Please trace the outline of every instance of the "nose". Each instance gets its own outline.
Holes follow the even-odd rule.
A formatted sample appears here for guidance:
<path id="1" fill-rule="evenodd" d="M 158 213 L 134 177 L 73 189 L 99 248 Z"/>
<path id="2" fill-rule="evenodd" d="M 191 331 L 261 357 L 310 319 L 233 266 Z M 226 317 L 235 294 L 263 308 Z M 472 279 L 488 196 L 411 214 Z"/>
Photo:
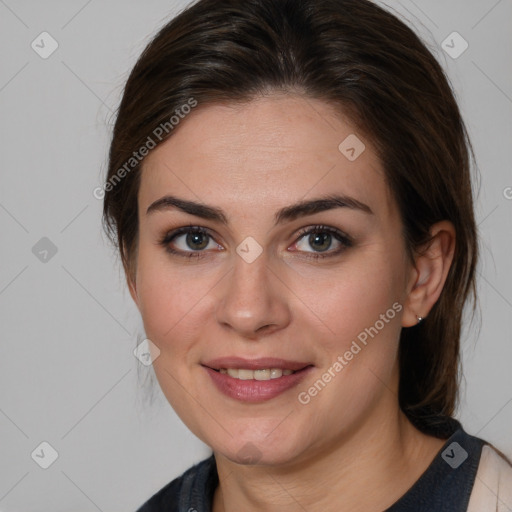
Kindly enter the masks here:
<path id="1" fill-rule="evenodd" d="M 221 326 L 245 338 L 254 339 L 277 331 L 286 327 L 290 322 L 291 316 L 286 292 L 286 288 L 269 267 L 264 254 L 249 264 L 240 257 L 236 256 L 233 270 L 226 281 L 216 308 L 216 319 Z"/>

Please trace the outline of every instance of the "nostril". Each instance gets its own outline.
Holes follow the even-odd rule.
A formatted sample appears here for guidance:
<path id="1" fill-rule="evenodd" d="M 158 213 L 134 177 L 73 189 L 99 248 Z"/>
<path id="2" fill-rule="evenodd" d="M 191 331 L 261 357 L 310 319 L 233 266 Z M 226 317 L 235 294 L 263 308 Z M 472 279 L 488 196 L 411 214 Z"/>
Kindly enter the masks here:
<path id="1" fill-rule="evenodd" d="M 256 329 L 255 333 L 261 333 L 263 330 L 263 332 L 267 331 L 276 325 L 274 324 L 266 324 L 268 325 L 264 325 Z"/>

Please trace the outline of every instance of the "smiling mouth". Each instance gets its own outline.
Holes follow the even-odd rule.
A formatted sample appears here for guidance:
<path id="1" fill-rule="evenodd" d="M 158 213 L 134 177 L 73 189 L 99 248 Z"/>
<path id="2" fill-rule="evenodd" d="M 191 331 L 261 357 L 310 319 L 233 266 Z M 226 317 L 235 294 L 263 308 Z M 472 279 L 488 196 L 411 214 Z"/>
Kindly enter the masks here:
<path id="1" fill-rule="evenodd" d="M 298 385 L 308 374 L 313 369 L 314 365 L 306 362 L 293 361 L 271 357 L 255 359 L 249 359 L 237 357 L 225 357 L 205 362 L 201 364 L 210 376 L 218 390 L 227 396 L 238 401 L 249 403 L 265 402 Z"/>
<path id="2" fill-rule="evenodd" d="M 267 367 L 263 366 L 261 362 L 255 363 L 246 363 L 247 366 L 253 366 L 248 368 L 241 364 L 236 368 L 234 364 L 224 363 L 226 366 L 220 364 L 212 366 L 208 365 L 202 365 L 207 368 L 214 371 L 218 374 L 222 374 L 237 380 L 246 381 L 268 381 L 278 379 L 299 373 L 312 367 L 312 364 L 298 363 L 293 363 L 283 364 L 277 361 L 272 361 L 275 365 L 269 364 L 270 360 Z"/>
<path id="3" fill-rule="evenodd" d="M 226 374 L 233 378 L 241 380 L 252 380 L 265 381 L 278 378 L 296 373 L 296 371 L 289 369 L 274 368 L 251 370 L 252 369 L 220 368 L 219 370 L 215 370 L 222 374 Z"/>

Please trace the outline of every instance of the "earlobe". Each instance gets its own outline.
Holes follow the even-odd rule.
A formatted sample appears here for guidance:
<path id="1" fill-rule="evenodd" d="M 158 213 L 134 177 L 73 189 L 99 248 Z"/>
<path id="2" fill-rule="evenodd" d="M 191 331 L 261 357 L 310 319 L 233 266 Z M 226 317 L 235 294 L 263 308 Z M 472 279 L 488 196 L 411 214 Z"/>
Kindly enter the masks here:
<path id="1" fill-rule="evenodd" d="M 433 225 L 430 230 L 431 239 L 425 246 L 416 251 L 412 282 L 406 302 L 402 319 L 402 327 L 409 327 L 417 324 L 425 319 L 441 294 L 453 260 L 456 234 L 453 224 L 448 221 L 442 221 Z"/>

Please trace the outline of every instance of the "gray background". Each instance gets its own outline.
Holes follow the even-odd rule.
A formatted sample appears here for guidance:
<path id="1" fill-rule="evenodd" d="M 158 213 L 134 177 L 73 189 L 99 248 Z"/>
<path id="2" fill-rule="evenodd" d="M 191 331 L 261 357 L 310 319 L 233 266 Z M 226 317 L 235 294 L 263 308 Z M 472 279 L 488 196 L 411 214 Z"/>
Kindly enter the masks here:
<path id="1" fill-rule="evenodd" d="M 126 289 L 120 265 L 102 233 L 100 223 L 102 203 L 91 194 L 103 179 L 113 114 L 129 70 L 155 30 L 186 3 L 174 1 L 0 0 L 0 124 L 1 146 L 0 227 L 1 231 L 0 272 L 1 357 L 0 364 L 0 511 L 132 511 L 154 492 L 208 453 L 208 449 L 185 429 L 157 387 L 152 403 L 144 397 L 153 372 L 140 364 L 131 351 L 144 337 L 140 317 Z M 481 187 L 476 206 L 483 256 L 478 273 L 481 310 L 481 330 L 475 325 L 467 327 L 463 349 L 465 377 L 459 416 L 468 432 L 487 438 L 512 457 L 512 387 L 510 380 L 512 317 L 512 203 L 511 144 L 512 80 L 510 67 L 512 0 L 401 1 L 387 3 L 420 32 L 446 68 L 454 86 L 474 144 L 481 175 Z M 455 60 L 442 50 L 442 42 L 455 30 L 470 44 L 467 50 Z M 60 47 L 45 60 L 30 47 L 43 30 L 49 32 Z M 30 455 L 45 440 L 58 452 L 58 459 L 47 469 L 42 469 Z M 33 248 L 43 236 L 51 240 L 58 252 L 43 254 L 45 240 Z"/>

